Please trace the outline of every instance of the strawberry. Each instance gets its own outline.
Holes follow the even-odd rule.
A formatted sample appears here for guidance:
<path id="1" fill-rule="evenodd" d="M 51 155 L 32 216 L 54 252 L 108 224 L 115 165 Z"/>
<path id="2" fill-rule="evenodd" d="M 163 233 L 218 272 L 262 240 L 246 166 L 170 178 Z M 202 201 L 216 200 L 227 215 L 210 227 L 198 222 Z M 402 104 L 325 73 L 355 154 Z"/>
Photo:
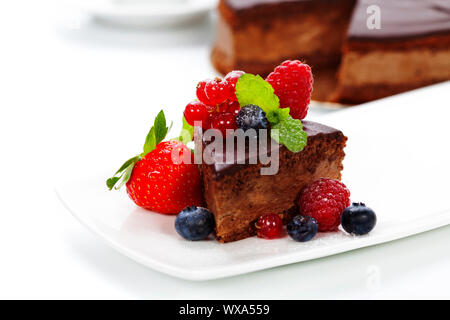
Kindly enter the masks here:
<path id="1" fill-rule="evenodd" d="M 182 142 L 173 140 L 162 142 L 168 131 L 163 111 L 156 117 L 154 125 L 147 136 L 144 146 L 144 152 L 126 161 L 113 177 L 107 180 L 108 189 L 118 189 L 125 184 L 128 196 L 139 206 L 146 209 L 165 214 L 176 214 L 188 206 L 199 206 L 203 204 L 201 188 L 201 181 L 199 171 L 193 160 L 193 153 Z M 178 161 L 186 158 L 191 161 Z"/>

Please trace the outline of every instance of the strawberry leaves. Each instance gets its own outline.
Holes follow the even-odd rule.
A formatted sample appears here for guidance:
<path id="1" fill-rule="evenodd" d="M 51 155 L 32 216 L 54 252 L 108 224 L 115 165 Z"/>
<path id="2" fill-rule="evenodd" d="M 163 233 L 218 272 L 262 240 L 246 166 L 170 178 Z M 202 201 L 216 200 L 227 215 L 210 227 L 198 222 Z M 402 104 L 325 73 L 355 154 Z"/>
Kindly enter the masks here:
<path id="1" fill-rule="evenodd" d="M 154 150 L 159 143 L 165 138 L 167 134 L 171 127 L 167 127 L 165 116 L 162 109 L 158 114 L 154 121 L 154 123 L 146 137 L 142 153 L 127 160 L 116 172 L 113 177 L 107 179 L 106 184 L 109 190 L 115 189 L 116 190 L 120 189 L 130 178 L 135 164 L 139 161 L 146 155 L 150 152 Z"/>
<path id="2" fill-rule="evenodd" d="M 156 148 L 156 145 L 160 143 L 166 136 L 170 128 L 166 126 L 166 122 L 165 115 L 162 109 L 158 114 L 154 121 L 154 125 L 151 128 L 146 138 L 143 149 L 143 153 L 140 155 L 143 157 L 150 152 Z"/>

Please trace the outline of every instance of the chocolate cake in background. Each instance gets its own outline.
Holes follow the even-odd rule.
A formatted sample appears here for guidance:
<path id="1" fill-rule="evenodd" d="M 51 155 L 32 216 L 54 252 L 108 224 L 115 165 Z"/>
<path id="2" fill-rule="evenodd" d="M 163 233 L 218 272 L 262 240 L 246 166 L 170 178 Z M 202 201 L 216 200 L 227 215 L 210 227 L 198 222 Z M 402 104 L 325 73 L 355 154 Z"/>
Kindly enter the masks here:
<path id="1" fill-rule="evenodd" d="M 355 103 L 376 99 L 450 79 L 450 0 L 398 0 L 394 1 L 382 0 L 360 0 L 356 6 L 348 33 L 348 39 L 344 46 L 342 62 L 338 74 L 338 86 L 332 100 L 350 103 Z M 371 4 L 378 5 L 381 9 L 381 29 L 369 30 L 366 25 L 366 7 Z"/>
<path id="2" fill-rule="evenodd" d="M 212 62 L 219 72 L 226 73 L 232 70 L 241 69 L 264 76 L 271 72 L 276 65 L 287 59 L 299 59 L 312 66 L 315 77 L 314 99 L 350 103 L 359 103 L 376 99 L 442 81 L 450 80 L 450 1 L 446 0 L 265 0 L 220 0 L 217 40 L 211 54 Z M 381 10 L 381 29 L 368 29 L 366 22 L 369 15 L 366 11 L 369 5 L 378 5 Z"/>

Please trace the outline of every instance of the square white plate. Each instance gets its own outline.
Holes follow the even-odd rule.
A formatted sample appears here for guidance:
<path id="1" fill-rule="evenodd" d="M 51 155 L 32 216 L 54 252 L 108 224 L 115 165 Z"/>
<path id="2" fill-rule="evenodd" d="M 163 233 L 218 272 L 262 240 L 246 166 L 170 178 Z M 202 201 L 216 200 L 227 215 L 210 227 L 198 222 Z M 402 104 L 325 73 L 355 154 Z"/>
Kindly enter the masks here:
<path id="1" fill-rule="evenodd" d="M 221 278 L 326 256 L 393 240 L 436 228 L 450 223 L 450 206 L 448 200 L 450 193 L 450 155 L 449 148 L 450 82 L 445 83 L 340 111 L 322 117 L 321 122 L 339 128 L 349 137 L 344 166 L 343 181 L 352 191 L 352 201 L 364 202 L 376 211 L 379 223 L 370 234 L 362 237 L 349 236 L 343 232 L 320 234 L 308 243 L 298 243 L 287 237 L 275 240 L 263 240 L 255 237 L 227 244 L 220 244 L 213 239 L 197 242 L 185 241 L 177 235 L 173 226 L 175 217 L 151 213 L 133 205 L 124 192 L 119 193 L 106 191 L 105 182 L 108 172 L 102 172 L 92 177 L 69 180 L 59 184 L 57 190 L 59 197 L 71 213 L 84 225 L 118 251 L 144 265 L 172 276 L 194 280 L 203 280 Z"/>

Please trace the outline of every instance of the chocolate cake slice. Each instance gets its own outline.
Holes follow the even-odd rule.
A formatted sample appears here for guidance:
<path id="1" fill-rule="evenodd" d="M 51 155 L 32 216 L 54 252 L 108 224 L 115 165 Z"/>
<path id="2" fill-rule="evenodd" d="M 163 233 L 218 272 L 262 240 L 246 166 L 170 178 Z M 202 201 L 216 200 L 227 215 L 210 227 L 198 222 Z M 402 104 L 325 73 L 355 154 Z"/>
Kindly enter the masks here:
<path id="1" fill-rule="evenodd" d="M 359 103 L 376 99 L 450 79 L 450 0 L 425 0 L 421 1 L 413 0 L 360 0 L 355 9 L 348 34 L 348 40 L 344 46 L 342 62 L 338 75 L 338 87 L 331 100 L 349 103 Z M 379 7 L 381 15 L 381 28 L 368 29 L 367 24 L 367 7 L 374 4 Z"/>
<path id="2" fill-rule="evenodd" d="M 297 59 L 308 63 L 313 69 L 315 76 L 315 88 L 312 99 L 323 101 L 330 101 L 354 104 L 373 100 L 442 81 L 450 80 L 450 0 L 228 0 L 220 0 L 218 9 L 219 13 L 217 38 L 211 54 L 212 63 L 218 71 L 224 74 L 232 70 L 243 70 L 265 76 L 284 60 Z M 371 13 L 368 7 L 376 5 L 380 10 L 381 28 L 369 28 L 367 24 Z"/>
<path id="3" fill-rule="evenodd" d="M 272 140 L 267 152 L 279 151 L 279 169 L 276 175 L 261 175 L 260 169 L 263 165 L 259 163 L 254 164 L 220 163 L 224 159 L 226 151 L 222 150 L 213 150 L 210 157 L 214 160 L 212 164 L 202 163 L 201 168 L 204 190 L 204 195 L 207 206 L 214 214 L 216 223 L 216 236 L 219 242 L 235 241 L 255 235 L 254 222 L 262 215 L 268 213 L 276 213 L 282 215 L 285 222 L 296 212 L 295 201 L 302 188 L 312 181 L 322 177 L 337 179 L 341 179 L 342 161 L 345 155 L 344 150 L 347 138 L 341 131 L 312 121 L 302 121 L 304 129 L 308 136 L 307 146 L 299 153 L 293 153 Z M 208 145 L 203 142 L 205 148 Z"/>

